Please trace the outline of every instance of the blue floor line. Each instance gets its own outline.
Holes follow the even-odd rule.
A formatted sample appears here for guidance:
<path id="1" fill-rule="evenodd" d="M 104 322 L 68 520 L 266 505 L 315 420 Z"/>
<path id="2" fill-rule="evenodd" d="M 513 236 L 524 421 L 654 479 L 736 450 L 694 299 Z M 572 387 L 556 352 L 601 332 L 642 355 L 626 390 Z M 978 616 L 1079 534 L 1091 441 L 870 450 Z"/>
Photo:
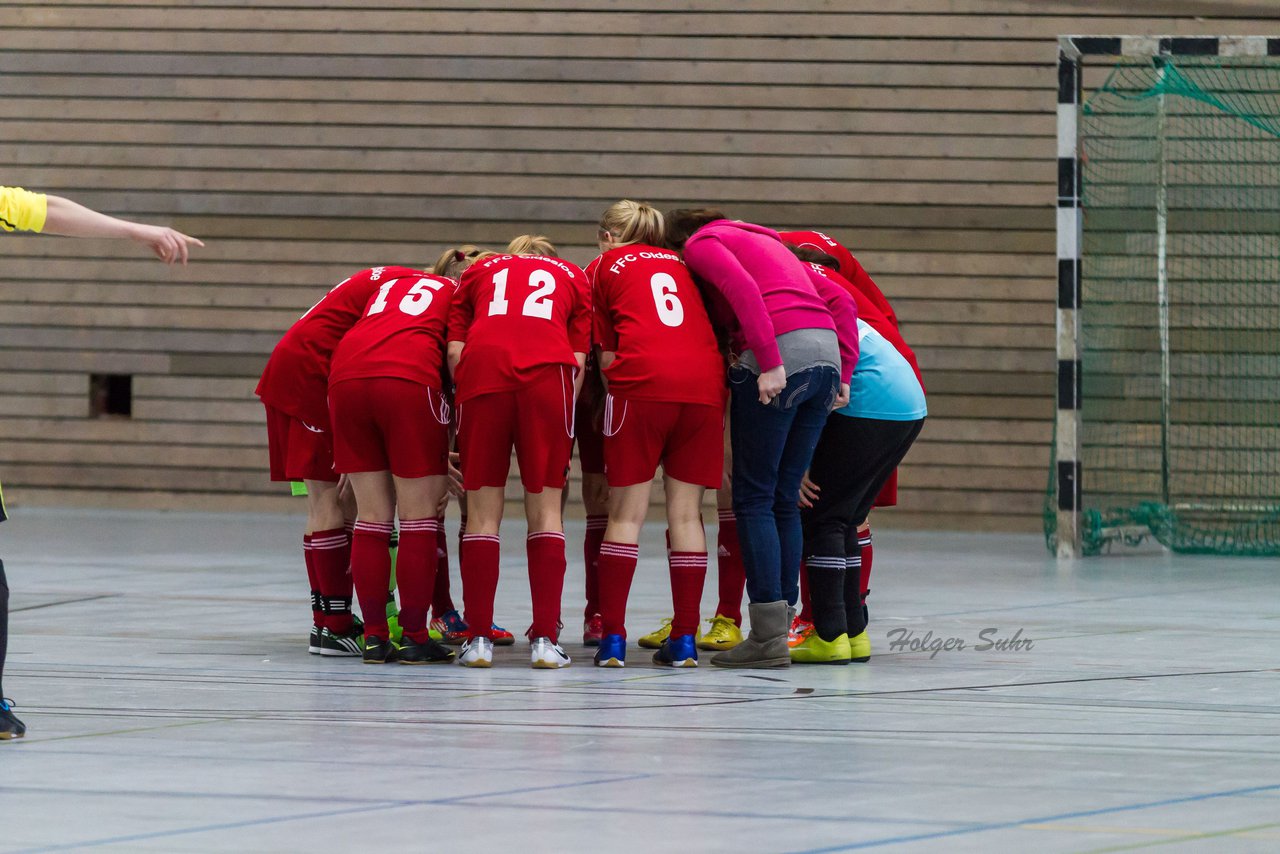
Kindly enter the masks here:
<path id="1" fill-rule="evenodd" d="M 842 845 L 798 850 L 791 854 L 825 854 L 939 839 L 1054 822 L 1132 811 L 1273 791 L 1280 791 L 1280 784 L 1213 792 L 1163 800 L 1029 818 L 1015 821 L 993 823 L 947 831 L 892 837 Z"/>
<path id="2" fill-rule="evenodd" d="M 652 775 L 640 774 L 568 783 L 480 793 L 435 799 L 389 801 L 374 805 L 365 805 L 340 809 L 222 823 L 81 841 L 19 850 L 12 854 L 38 854 L 151 840 L 202 833 L 236 829 L 295 821 L 383 811 L 407 807 L 447 805 L 474 799 L 557 790 L 644 779 Z"/>

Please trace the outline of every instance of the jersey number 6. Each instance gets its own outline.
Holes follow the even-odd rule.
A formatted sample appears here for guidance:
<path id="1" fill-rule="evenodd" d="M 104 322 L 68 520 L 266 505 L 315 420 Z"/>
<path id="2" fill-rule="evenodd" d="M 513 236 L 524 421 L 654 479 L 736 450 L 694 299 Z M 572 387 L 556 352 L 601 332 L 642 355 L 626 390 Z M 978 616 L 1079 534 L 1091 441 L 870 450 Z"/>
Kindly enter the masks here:
<path id="1" fill-rule="evenodd" d="M 661 322 L 668 327 L 677 327 L 682 324 L 684 317 L 683 305 L 676 294 L 677 288 L 676 280 L 670 275 L 666 273 L 655 273 L 651 279 L 651 287 L 657 313 Z"/>

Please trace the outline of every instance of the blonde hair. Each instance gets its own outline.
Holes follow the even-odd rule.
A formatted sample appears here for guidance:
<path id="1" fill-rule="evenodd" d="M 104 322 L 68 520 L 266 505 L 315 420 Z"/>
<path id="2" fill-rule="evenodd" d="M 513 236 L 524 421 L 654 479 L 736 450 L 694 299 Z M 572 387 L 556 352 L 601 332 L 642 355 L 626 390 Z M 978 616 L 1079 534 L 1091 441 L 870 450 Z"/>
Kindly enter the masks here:
<path id="1" fill-rule="evenodd" d="M 432 267 L 431 272 L 436 275 L 457 279 L 463 271 L 473 264 L 495 253 L 470 244 L 465 244 L 444 251 Z"/>
<path id="2" fill-rule="evenodd" d="M 527 235 L 519 235 L 511 241 L 507 248 L 508 253 L 518 255 L 537 255 L 551 257 L 559 257 L 556 248 L 547 237 L 540 235 Z"/>
<path id="3" fill-rule="evenodd" d="M 602 216 L 599 225 L 602 230 L 612 234 L 618 246 L 639 243 L 658 246 L 663 245 L 665 226 L 664 219 L 661 212 L 647 203 L 623 199 L 610 206 Z"/>

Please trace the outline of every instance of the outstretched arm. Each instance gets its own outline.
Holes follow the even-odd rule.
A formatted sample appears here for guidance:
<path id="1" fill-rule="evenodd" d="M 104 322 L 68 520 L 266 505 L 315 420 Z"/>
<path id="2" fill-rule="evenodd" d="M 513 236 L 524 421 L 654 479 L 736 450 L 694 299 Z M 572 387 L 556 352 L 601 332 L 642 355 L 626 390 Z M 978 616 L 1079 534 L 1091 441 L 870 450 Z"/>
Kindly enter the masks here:
<path id="1" fill-rule="evenodd" d="M 170 228 L 126 221 L 94 211 L 68 199 L 54 195 L 48 195 L 44 232 L 67 236 L 84 237 L 127 238 L 150 248 L 156 256 L 169 265 L 177 261 L 187 264 L 190 246 L 204 246 L 201 241 Z"/>

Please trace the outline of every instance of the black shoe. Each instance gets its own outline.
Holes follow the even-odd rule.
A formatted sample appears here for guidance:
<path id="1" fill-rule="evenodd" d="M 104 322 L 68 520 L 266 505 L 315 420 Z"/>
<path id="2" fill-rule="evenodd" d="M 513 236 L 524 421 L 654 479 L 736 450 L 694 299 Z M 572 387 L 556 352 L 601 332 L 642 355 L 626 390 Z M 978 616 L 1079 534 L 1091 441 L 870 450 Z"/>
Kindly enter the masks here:
<path id="1" fill-rule="evenodd" d="M 319 640 L 319 654 L 328 657 L 357 657 L 362 655 L 364 639 L 363 634 L 359 629 L 353 628 L 349 633 L 338 634 L 325 627 L 321 632 Z"/>
<path id="2" fill-rule="evenodd" d="M 25 724 L 13 715 L 12 710 L 14 706 L 12 701 L 7 699 L 0 699 L 0 740 L 10 740 L 24 737 L 26 730 Z"/>
<path id="3" fill-rule="evenodd" d="M 698 666 L 698 658 L 695 634 L 677 636 L 669 636 L 654 654 L 651 660 L 656 664 L 665 666 L 686 668 Z"/>
<path id="4" fill-rule="evenodd" d="M 370 635 L 365 638 L 365 644 L 363 652 L 363 662 L 370 664 L 381 664 L 395 661 L 397 657 L 397 647 L 389 640 Z"/>
<path id="5" fill-rule="evenodd" d="M 405 636 L 397 656 L 397 661 L 402 664 L 411 665 L 434 664 L 448 663 L 454 660 L 455 652 L 442 644 L 430 638 L 421 643 L 416 642 Z"/>

